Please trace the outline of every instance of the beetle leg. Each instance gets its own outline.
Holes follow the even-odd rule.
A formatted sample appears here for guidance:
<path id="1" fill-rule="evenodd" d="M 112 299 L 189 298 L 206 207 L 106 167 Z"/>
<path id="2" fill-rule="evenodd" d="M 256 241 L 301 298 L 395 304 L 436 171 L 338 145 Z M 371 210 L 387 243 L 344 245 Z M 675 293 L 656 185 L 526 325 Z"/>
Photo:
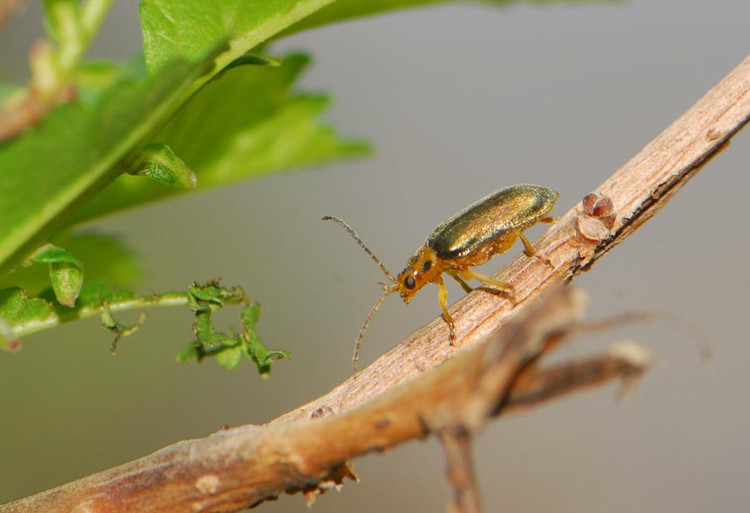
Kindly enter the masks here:
<path id="1" fill-rule="evenodd" d="M 550 216 L 538 220 L 537 222 L 539 222 L 549 224 L 556 222 L 559 218 L 551 216 Z"/>
<path id="2" fill-rule="evenodd" d="M 536 252 L 530 242 L 523 233 L 519 233 L 519 235 L 524 246 L 524 251 L 527 256 L 531 257 L 536 256 Z"/>
<path id="3" fill-rule="evenodd" d="M 451 274 L 449 273 L 451 277 L 452 277 L 456 280 L 466 293 L 469 293 L 473 291 L 473 288 L 464 281 L 461 277 L 456 274 Z"/>
<path id="4" fill-rule="evenodd" d="M 551 262 L 547 258 L 543 256 L 538 254 L 533 248 L 531 244 L 523 233 L 519 233 L 519 236 L 524 246 L 524 251 L 527 256 L 531 257 L 535 257 L 539 259 L 543 263 L 549 267 L 554 268 Z"/>
<path id="5" fill-rule="evenodd" d="M 510 284 L 494 278 L 477 272 L 472 269 L 466 269 L 460 273 L 463 278 L 468 279 L 477 279 L 484 282 L 489 284 L 503 291 L 512 295 L 514 294 L 514 287 Z"/>
<path id="6" fill-rule="evenodd" d="M 455 326 L 454 321 L 447 308 L 447 289 L 441 275 L 436 282 L 440 288 L 438 295 L 439 304 L 442 311 L 444 320 L 448 325 L 450 331 L 449 336 L 450 344 L 453 345 L 453 341 L 456 339 L 455 332 Z"/>

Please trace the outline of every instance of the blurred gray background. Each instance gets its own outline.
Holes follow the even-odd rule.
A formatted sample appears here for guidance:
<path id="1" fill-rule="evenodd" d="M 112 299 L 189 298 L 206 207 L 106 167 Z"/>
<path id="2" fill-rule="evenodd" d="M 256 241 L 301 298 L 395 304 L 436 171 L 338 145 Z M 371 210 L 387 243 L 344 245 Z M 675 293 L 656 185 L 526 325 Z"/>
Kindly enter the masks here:
<path id="1" fill-rule="evenodd" d="M 380 272 L 341 230 L 318 220 L 324 213 L 345 217 L 392 270 L 397 271 L 432 228 L 460 208 L 502 186 L 526 182 L 542 184 L 561 192 L 557 212 L 564 212 L 645 145 L 750 52 L 750 2 L 743 0 L 634 0 L 618 3 L 494 8 L 469 4 L 442 6 L 368 19 L 304 33 L 276 44 L 273 51 L 305 50 L 316 58 L 301 87 L 333 93 L 335 103 L 327 118 L 345 134 L 370 138 L 378 149 L 372 159 L 264 178 L 229 188 L 156 204 L 98 221 L 94 228 L 122 234 L 148 264 L 147 291 L 184 288 L 189 282 L 220 276 L 229 284 L 240 284 L 264 305 L 260 333 L 268 345 L 293 351 L 293 361 L 276 363 L 271 379 L 263 382 L 248 365 L 227 373 L 211 360 L 199 365 L 174 363 L 174 356 L 190 339 L 190 315 L 181 309 L 152 311 L 142 331 L 122 343 L 118 357 L 109 355 L 110 337 L 92 320 L 28 338 L 21 353 L 0 356 L 0 502 L 24 496 L 140 456 L 176 440 L 203 436 L 226 424 L 261 423 L 323 393 L 349 376 L 353 337 L 379 293 Z M 580 356 L 626 336 L 644 343 L 657 361 L 631 399 L 618 405 L 614 387 L 570 398 L 529 414 L 491 423 L 475 449 L 487 511 L 522 512 L 662 512 L 747 511 L 750 504 L 750 349 L 745 321 L 750 286 L 747 200 L 750 187 L 750 130 L 746 129 L 649 223 L 575 282 L 592 295 L 591 318 L 639 308 L 670 312 L 684 320 L 681 328 L 670 325 L 631 326 L 580 341 L 564 352 Z M 387 454 L 369 456 L 354 462 L 362 481 L 320 498 L 316 511 L 442 511 L 447 493 L 441 450 L 432 440 L 408 444 Z M 407 306 L 394 298 L 382 308 L 367 336 L 362 359 L 366 363 L 439 313 L 435 291 L 428 289 Z M 92 54 L 125 60 L 140 49 L 136 1 L 118 1 Z M 27 73 L 23 55 L 42 30 L 35 2 L 0 35 L 0 69 L 19 80 Z M 305 511 L 303 499 L 295 495 L 263 506 L 264 511 Z M 712 343 L 714 356 L 708 365 L 701 362 L 695 341 L 701 335 Z M 486 270 L 494 271 L 510 258 L 498 256 Z M 451 302 L 462 296 L 459 288 L 450 286 Z"/>

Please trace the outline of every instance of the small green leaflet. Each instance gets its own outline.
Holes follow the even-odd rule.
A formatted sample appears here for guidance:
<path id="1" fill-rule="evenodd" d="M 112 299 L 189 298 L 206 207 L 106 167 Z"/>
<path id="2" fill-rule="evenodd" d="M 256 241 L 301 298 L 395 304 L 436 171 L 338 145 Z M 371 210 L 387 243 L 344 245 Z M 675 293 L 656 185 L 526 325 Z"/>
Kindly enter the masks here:
<path id="1" fill-rule="evenodd" d="M 57 300 L 61 304 L 70 308 L 74 307 L 83 284 L 84 273 L 83 266 L 77 258 L 62 248 L 49 244 L 44 244 L 31 255 L 30 260 L 35 263 L 49 263 L 49 270 L 50 282 Z"/>
<path id="2" fill-rule="evenodd" d="M 167 144 L 152 143 L 146 146 L 140 153 L 137 161 L 127 173 L 134 175 L 142 175 L 162 184 L 177 188 L 192 189 L 197 186 L 197 177 L 188 167 L 174 152 Z"/>

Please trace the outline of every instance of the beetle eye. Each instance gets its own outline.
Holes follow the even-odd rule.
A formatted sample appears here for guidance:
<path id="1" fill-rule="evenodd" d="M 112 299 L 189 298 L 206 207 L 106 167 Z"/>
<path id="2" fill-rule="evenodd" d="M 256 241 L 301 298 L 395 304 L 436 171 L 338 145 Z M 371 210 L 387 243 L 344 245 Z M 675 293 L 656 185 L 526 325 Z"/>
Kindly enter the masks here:
<path id="1" fill-rule="evenodd" d="M 426 272 L 429 271 L 432 265 L 432 261 L 430 260 L 426 260 L 428 261 L 425 261 L 422 267 L 422 272 Z"/>
<path id="2" fill-rule="evenodd" d="M 405 279 L 404 283 L 407 289 L 412 289 L 416 286 L 415 280 L 413 276 L 409 276 Z"/>

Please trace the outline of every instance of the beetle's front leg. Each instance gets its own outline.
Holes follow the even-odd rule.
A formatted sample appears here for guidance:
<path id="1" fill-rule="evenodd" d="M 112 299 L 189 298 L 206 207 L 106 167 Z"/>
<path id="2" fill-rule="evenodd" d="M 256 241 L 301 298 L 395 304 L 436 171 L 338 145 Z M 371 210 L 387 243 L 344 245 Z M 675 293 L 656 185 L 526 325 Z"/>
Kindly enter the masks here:
<path id="1" fill-rule="evenodd" d="M 440 287 L 438 295 L 439 304 L 442 311 L 443 317 L 449 328 L 449 341 L 452 346 L 456 338 L 454 321 L 447 308 L 447 289 L 441 275 L 435 283 Z"/>
<path id="2" fill-rule="evenodd" d="M 469 293 L 473 291 L 473 288 L 464 281 L 458 274 L 454 274 L 450 272 L 447 273 L 456 280 L 466 293 Z"/>
<path id="3" fill-rule="evenodd" d="M 471 269 L 466 269 L 459 274 L 465 279 L 477 279 L 493 286 L 513 296 L 515 291 L 513 286 L 510 284 L 486 275 L 482 274 Z"/>

